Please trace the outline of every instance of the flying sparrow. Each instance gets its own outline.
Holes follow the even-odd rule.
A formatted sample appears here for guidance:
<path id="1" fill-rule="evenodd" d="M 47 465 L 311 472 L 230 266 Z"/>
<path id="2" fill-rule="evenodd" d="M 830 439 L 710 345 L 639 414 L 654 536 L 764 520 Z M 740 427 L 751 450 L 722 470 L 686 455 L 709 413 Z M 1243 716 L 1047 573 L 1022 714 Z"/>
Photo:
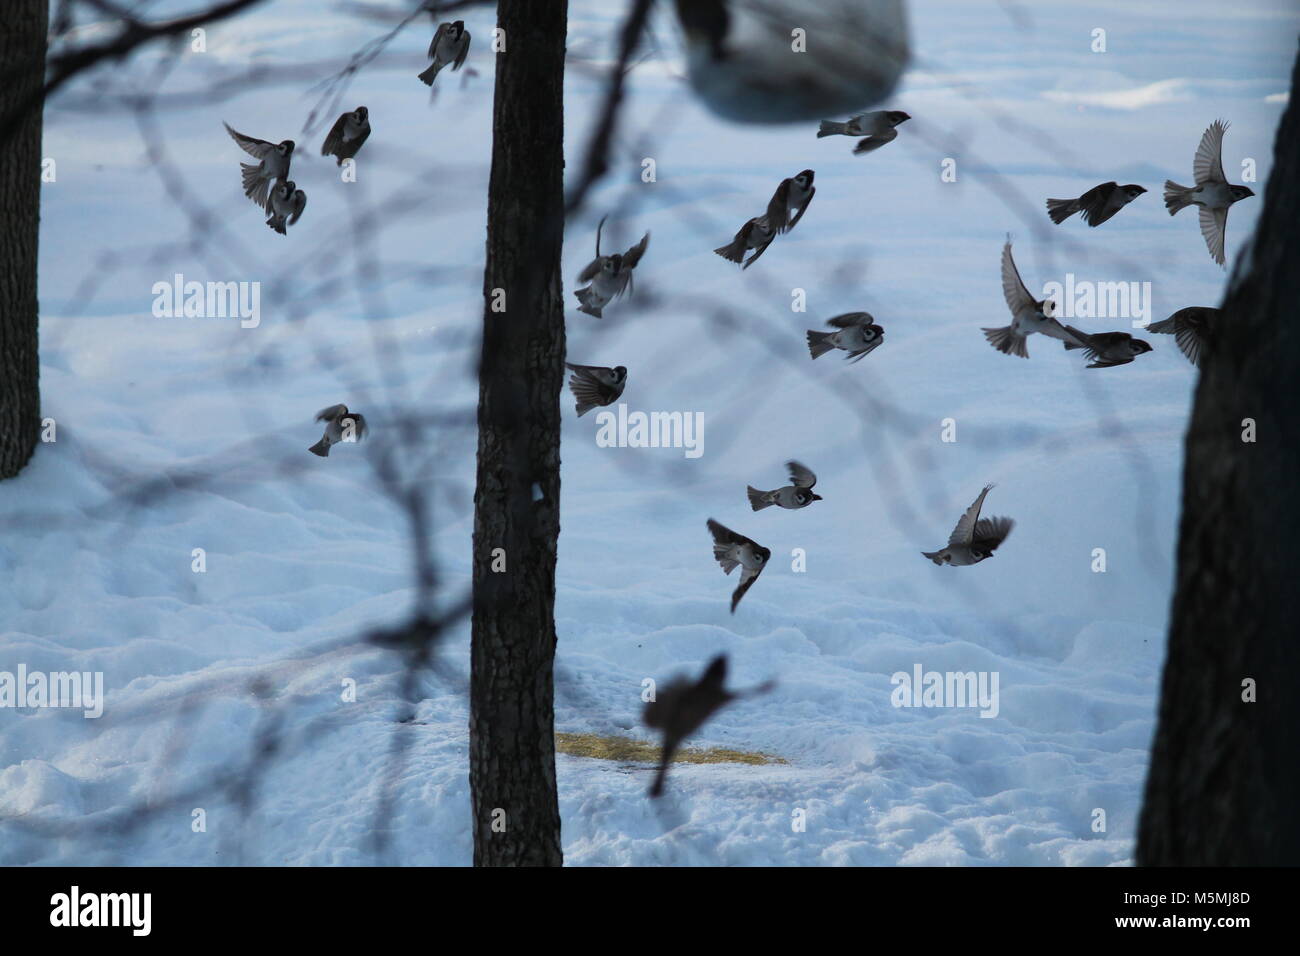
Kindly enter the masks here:
<path id="1" fill-rule="evenodd" d="M 714 250 L 716 254 L 733 263 L 741 263 L 747 250 L 755 250 L 753 255 L 743 264 L 742 269 L 746 269 L 760 257 L 773 240 L 776 234 L 767 215 L 749 219 L 736 234 L 731 242 Z"/>
<path id="2" fill-rule="evenodd" d="M 974 502 L 960 518 L 950 536 L 947 547 L 935 552 L 921 552 L 936 565 L 966 566 L 974 564 L 993 556 L 994 552 L 1008 536 L 1014 525 L 1013 519 L 1002 517 L 980 519 L 979 515 L 984 499 L 993 485 L 986 485 Z"/>
<path id="3" fill-rule="evenodd" d="M 627 368 L 620 366 L 610 368 L 604 367 L 577 365 L 565 362 L 566 367 L 575 373 L 570 377 L 569 386 L 577 401 L 576 409 L 579 418 L 594 407 L 610 405 L 622 395 L 626 384 Z"/>
<path id="4" fill-rule="evenodd" d="M 982 329 L 989 343 L 1000 352 L 1029 358 L 1026 343 L 1027 336 L 1036 332 L 1081 346 L 1083 345 L 1054 318 L 1055 304 L 1049 300 L 1034 300 L 1021 279 L 1012 257 L 1011 243 L 1008 239 L 1003 248 L 1001 263 L 1001 275 L 1004 297 L 1013 317 L 1012 323 L 1006 327 Z"/>
<path id="5" fill-rule="evenodd" d="M 911 118 L 908 113 L 898 110 L 888 110 L 863 113 L 852 117 L 846 122 L 822 121 L 817 134 L 818 138 L 834 135 L 861 137 L 853 151 L 856 156 L 873 151 L 897 138 L 898 134 L 896 127 Z"/>
<path id="6" fill-rule="evenodd" d="M 580 303 L 578 310 L 601 319 L 603 307 L 626 291 L 630 295 L 634 293 L 633 271 L 643 256 L 648 245 L 649 231 L 645 233 L 641 241 L 621 254 L 602 255 L 600 251 L 600 237 L 605 219 L 603 217 L 598 227 L 596 243 L 596 258 L 578 275 L 578 281 L 590 283 L 586 288 L 575 290 L 575 295 Z"/>
<path id="7" fill-rule="evenodd" d="M 1221 321 L 1222 313 L 1220 309 L 1208 307 L 1189 307 L 1178 310 L 1166 319 L 1147 325 L 1147 331 L 1163 334 L 1173 334 L 1178 347 L 1191 363 L 1199 367 L 1203 356 L 1208 350 L 1210 342 Z"/>
<path id="8" fill-rule="evenodd" d="M 1085 349 L 1085 357 L 1091 361 L 1087 368 L 1102 368 L 1131 363 L 1138 355 L 1152 351 L 1152 347 L 1144 340 L 1134 338 L 1131 334 L 1124 332 L 1085 333 L 1071 326 L 1064 327 L 1078 340 L 1078 344 L 1068 341 L 1064 343 L 1065 350 Z"/>
<path id="9" fill-rule="evenodd" d="M 321 457 L 328 457 L 331 446 L 340 442 L 354 442 L 360 440 L 367 433 L 367 425 L 363 416 L 349 411 L 346 405 L 339 404 L 320 410 L 314 420 L 327 422 L 321 439 L 307 450 Z"/>
<path id="10" fill-rule="evenodd" d="M 247 136 L 236 131 L 227 124 L 223 123 L 229 134 L 244 151 L 259 160 L 258 164 L 240 164 L 244 193 L 264 210 L 267 206 L 268 194 L 271 184 L 277 180 L 287 179 L 295 143 L 291 140 L 285 140 L 277 144 Z"/>
<path id="11" fill-rule="evenodd" d="M 837 349 L 847 351 L 846 361 L 851 363 L 859 361 L 882 343 L 884 330 L 868 312 L 850 312 L 827 319 L 827 324 L 839 330 L 834 332 L 823 332 L 807 329 L 807 340 L 811 358 L 815 359 L 828 352 Z"/>
<path id="12" fill-rule="evenodd" d="M 647 727 L 661 731 L 663 735 L 661 762 L 649 792 L 651 798 L 662 795 L 668 766 L 683 739 L 696 732 L 712 714 L 738 696 L 723 689 L 727 670 L 727 659 L 724 654 L 713 659 L 699 681 L 693 681 L 685 677 L 679 677 L 657 690 L 654 700 L 647 702 L 643 712 L 643 721 Z"/>
<path id="13" fill-rule="evenodd" d="M 1190 205 L 1198 206 L 1200 227 L 1208 249 L 1214 261 L 1223 266 L 1226 221 L 1229 207 L 1237 201 L 1255 195 L 1253 191 L 1244 185 L 1229 184 L 1223 171 L 1221 159 L 1223 137 L 1228 124 L 1217 119 L 1204 133 L 1195 155 L 1193 167 L 1195 187 L 1185 187 L 1168 180 L 1165 184 L 1164 200 L 1171 216 Z"/>
<path id="14" fill-rule="evenodd" d="M 769 225 L 775 225 L 775 231 L 779 234 L 792 230 L 806 211 L 816 191 L 813 182 L 815 174 L 812 169 L 805 169 L 794 177 L 784 179 L 778 187 L 768 205 L 765 217 Z M 797 214 L 790 218 L 797 208 Z"/>
<path id="15" fill-rule="evenodd" d="M 714 539 L 713 551 L 715 558 L 728 576 L 739 565 L 742 569 L 739 584 L 733 593 L 731 601 L 731 611 L 733 615 L 739 602 L 755 581 L 771 557 L 771 552 L 750 539 L 731 530 L 712 519 L 708 519 L 707 526 Z"/>
<path id="16" fill-rule="evenodd" d="M 266 221 L 268 226 L 281 235 L 287 234 L 286 225 L 294 225 L 301 216 L 306 204 L 306 194 L 291 180 L 280 181 L 272 190 L 268 198 L 266 211 L 271 214 Z"/>
<path id="17" fill-rule="evenodd" d="M 1118 211 L 1147 190 L 1136 184 L 1119 185 L 1112 181 L 1091 188 L 1075 200 L 1047 199 L 1046 204 L 1049 216 L 1055 224 L 1059 224 L 1071 215 L 1081 212 L 1084 220 L 1092 227 L 1100 225 L 1115 215 Z"/>
<path id="18" fill-rule="evenodd" d="M 359 106 L 355 111 L 343 114 L 338 118 L 324 141 L 321 151 L 321 155 L 333 155 L 337 157 L 337 165 L 341 165 L 343 160 L 354 157 L 371 133 L 371 128 L 368 117 L 368 109 L 364 106 Z"/>
<path id="19" fill-rule="evenodd" d="M 417 76 L 425 85 L 432 86 L 440 70 L 451 63 L 453 72 L 458 71 L 464 63 L 471 41 L 471 37 L 464 27 L 464 21 L 459 20 L 452 22 L 444 22 L 439 25 L 428 49 L 428 55 L 433 61 L 427 69 Z"/>
<path id="20" fill-rule="evenodd" d="M 774 505 L 787 509 L 800 509 L 823 497 L 811 492 L 817 481 L 816 476 L 810 469 L 798 462 L 791 460 L 787 464 L 791 485 L 770 491 L 760 491 L 747 485 L 747 495 L 753 511 L 759 511 Z"/>

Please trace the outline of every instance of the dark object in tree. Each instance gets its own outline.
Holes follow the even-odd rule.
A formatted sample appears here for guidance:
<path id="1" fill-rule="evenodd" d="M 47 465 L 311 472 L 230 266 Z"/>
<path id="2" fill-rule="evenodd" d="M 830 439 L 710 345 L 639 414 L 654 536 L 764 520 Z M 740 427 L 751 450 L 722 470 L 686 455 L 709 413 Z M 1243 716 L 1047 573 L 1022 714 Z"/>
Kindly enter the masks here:
<path id="1" fill-rule="evenodd" d="M 1275 139 L 1275 161 L 1254 238 L 1241 259 L 1205 353 L 1186 440 L 1176 586 L 1156 733 L 1139 828 L 1136 856 L 1138 865 L 1300 865 L 1300 703 L 1295 677 L 1300 671 L 1300 591 L 1295 584 L 1295 547 L 1300 538 L 1300 503 L 1293 492 L 1300 469 L 1300 328 L 1294 309 L 1300 298 L 1300 85 L 1300 59 L 1293 75 L 1291 97 Z M 1253 682 L 1256 702 L 1245 702 L 1246 681 Z M 1252 426 L 1254 441 L 1242 440 Z"/>
<path id="2" fill-rule="evenodd" d="M 661 762 L 649 792 L 651 797 L 659 797 L 663 792 L 667 768 L 682 740 L 699 729 L 710 716 L 738 696 L 723 689 L 727 671 L 727 659 L 723 654 L 713 659 L 697 683 L 683 677 L 673 681 L 656 694 L 656 699 L 647 703 L 642 718 L 647 727 L 663 731 L 663 740 Z"/>
<path id="3" fill-rule="evenodd" d="M 555 570 L 559 529 L 560 399 L 564 373 L 565 335 L 560 261 L 564 226 L 563 167 L 563 86 L 567 9 L 565 0 L 499 0 L 498 24 L 508 36 L 527 39 L 512 43 L 510 54 L 496 57 L 492 160 L 489 186 L 484 331 L 480 363 L 479 434 L 473 544 L 473 591 L 469 754 L 475 866 L 562 864 L 554 748 L 553 693 Z"/>
<path id="4" fill-rule="evenodd" d="M 48 0 L 10 0 L 0 21 L 0 116 L 17 118 L 0 166 L 0 335 L 0 479 L 16 476 L 31 457 L 40 432 L 37 271 L 42 161 L 41 151 Z M 21 109 L 23 103 L 35 102 L 34 108 Z"/>

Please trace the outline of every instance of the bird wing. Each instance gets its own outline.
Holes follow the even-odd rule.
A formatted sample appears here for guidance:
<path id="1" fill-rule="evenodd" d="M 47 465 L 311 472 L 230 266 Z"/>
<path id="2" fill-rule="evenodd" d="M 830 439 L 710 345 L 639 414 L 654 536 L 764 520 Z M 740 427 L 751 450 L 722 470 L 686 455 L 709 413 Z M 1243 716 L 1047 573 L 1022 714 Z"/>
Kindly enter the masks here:
<path id="1" fill-rule="evenodd" d="M 853 364 L 864 358 L 882 343 L 883 339 L 879 337 L 862 349 L 851 352 L 845 356 L 846 364 Z"/>
<path id="2" fill-rule="evenodd" d="M 223 122 L 223 124 L 230 135 L 241 148 L 250 155 L 260 160 L 264 158 L 268 152 L 274 148 L 275 144 L 248 136 L 238 132 Z"/>
<path id="3" fill-rule="evenodd" d="M 629 270 L 635 267 L 643 256 L 647 248 L 650 234 L 647 231 L 639 242 L 633 246 L 629 248 L 623 256 L 623 266 Z"/>
<path id="4" fill-rule="evenodd" d="M 949 539 L 948 546 L 969 546 L 972 542 L 980 511 L 986 496 L 994 485 L 990 484 L 985 486 L 977 498 L 958 521 Z"/>
<path id="5" fill-rule="evenodd" d="M 598 257 L 582 270 L 578 277 L 578 282 L 590 282 L 601 270 L 603 257 Z"/>
<path id="6" fill-rule="evenodd" d="M 715 543 L 722 544 L 747 544 L 756 549 L 760 547 L 757 543 L 747 537 L 735 532 L 713 519 L 708 519 L 707 526 L 713 536 Z"/>
<path id="7" fill-rule="evenodd" d="M 1117 182 L 1111 181 L 1097 186 L 1087 191 L 1079 198 L 1078 202 L 1084 218 L 1089 225 L 1094 227 L 1104 222 L 1117 212 L 1118 208 L 1107 208 L 1118 187 Z"/>
<path id="8" fill-rule="evenodd" d="M 463 30 L 457 54 L 453 64 L 453 71 L 460 69 L 466 59 L 470 43 L 471 37 L 468 31 Z"/>
<path id="9" fill-rule="evenodd" d="M 295 224 L 301 216 L 306 206 L 306 193 L 302 190 L 295 190 L 292 199 L 291 207 L 292 213 L 288 221 L 289 226 Z"/>
<path id="10" fill-rule="evenodd" d="M 1175 333 L 1175 340 L 1179 349 L 1191 363 L 1199 367 L 1204 340 L 1197 330 L 1184 326 Z"/>
<path id="11" fill-rule="evenodd" d="M 612 368 L 604 367 L 580 365 L 566 362 L 566 367 L 584 377 L 596 381 L 602 381 L 598 373 L 612 373 Z"/>
<path id="12" fill-rule="evenodd" d="M 1225 263 L 1224 244 L 1228 208 L 1210 209 L 1200 205 L 1198 209 L 1200 227 L 1208 249 L 1213 259 L 1221 265 Z"/>
<path id="13" fill-rule="evenodd" d="M 739 583 L 732 596 L 731 603 L 731 612 L 734 613 L 738 604 L 759 576 L 766 565 L 765 564 L 756 569 L 752 570 L 742 565 L 742 571 Z"/>
<path id="14" fill-rule="evenodd" d="M 808 195 L 803 205 L 795 216 L 790 221 L 787 227 L 786 232 L 791 231 L 799 222 L 809 207 L 816 191 L 816 186 L 809 187 Z"/>
<path id="15" fill-rule="evenodd" d="M 570 388 L 579 405 L 605 406 L 610 401 L 612 390 L 594 378 L 585 373 L 575 371 L 569 382 Z"/>
<path id="16" fill-rule="evenodd" d="M 323 409 L 318 412 L 315 417 L 315 421 L 332 421 L 346 411 L 346 405 L 342 404 L 337 404 Z"/>
<path id="17" fill-rule="evenodd" d="M 433 58 L 439 42 L 447 32 L 451 23 L 444 22 L 437 27 L 433 38 L 429 47 L 427 57 Z"/>
<path id="18" fill-rule="evenodd" d="M 1209 324 L 1217 314 L 1217 310 L 1205 310 L 1201 307 L 1188 307 L 1175 313 L 1167 319 L 1149 325 L 1148 329 L 1155 332 L 1173 334 L 1177 345 L 1180 350 L 1191 363 L 1199 367 L 1201 356 L 1205 343 L 1205 335 L 1209 330 Z"/>
<path id="19" fill-rule="evenodd" d="M 866 326 L 874 323 L 874 320 L 870 313 L 864 312 L 851 312 L 835 316 L 827 320 L 827 324 L 839 328 L 847 328 L 857 326 Z"/>
<path id="20" fill-rule="evenodd" d="M 985 552 L 992 552 L 1007 538 L 1015 523 L 1013 519 L 1006 517 L 994 517 L 979 520 L 975 526 L 971 546 Z"/>
<path id="21" fill-rule="evenodd" d="M 891 127 L 880 132 L 868 136 L 862 139 L 857 143 L 852 151 L 854 155 L 861 155 L 873 151 L 894 140 L 899 134 L 895 128 Z"/>
<path id="22" fill-rule="evenodd" d="M 766 216 L 769 223 L 773 224 L 776 232 L 783 233 L 789 228 L 789 191 L 792 180 L 787 178 L 780 183 L 769 202 L 766 209 Z"/>
<path id="23" fill-rule="evenodd" d="M 775 236 L 775 232 L 769 231 L 767 240 L 760 245 L 756 247 L 754 252 L 744 264 L 742 270 L 749 268 L 766 250 L 771 244 Z M 756 218 L 748 223 L 742 228 L 742 232 L 745 236 L 745 245 L 748 246 L 749 239 L 753 232 L 759 224 L 760 220 Z"/>
<path id="24" fill-rule="evenodd" d="M 368 138 L 371 132 L 371 128 L 368 122 L 353 142 L 352 152 L 354 156 Z"/>
<path id="25" fill-rule="evenodd" d="M 1024 310 L 1034 308 L 1035 301 L 1022 281 L 1012 257 L 1011 242 L 1007 241 L 1004 245 L 1001 260 L 1001 278 L 1004 297 L 1014 317 Z"/>
<path id="26" fill-rule="evenodd" d="M 332 155 L 342 144 L 346 122 L 349 114 L 344 113 L 336 120 L 323 143 L 321 150 L 321 155 Z"/>
<path id="27" fill-rule="evenodd" d="M 1210 183 L 1227 183 L 1221 164 L 1222 141 L 1228 125 L 1222 120 L 1217 120 L 1207 128 L 1203 135 L 1195 155 L 1193 168 L 1196 185 Z"/>
<path id="28" fill-rule="evenodd" d="M 810 489 L 815 486 L 817 479 L 816 475 L 804 465 L 796 461 L 792 460 L 787 462 L 787 467 L 792 484 L 796 487 Z"/>
<path id="29" fill-rule="evenodd" d="M 1041 328 L 1037 329 L 1040 333 L 1067 343 L 1083 347 L 1089 347 L 1089 340 L 1098 336 L 1086 336 L 1071 327 L 1064 326 L 1055 318 L 1047 317 Z"/>

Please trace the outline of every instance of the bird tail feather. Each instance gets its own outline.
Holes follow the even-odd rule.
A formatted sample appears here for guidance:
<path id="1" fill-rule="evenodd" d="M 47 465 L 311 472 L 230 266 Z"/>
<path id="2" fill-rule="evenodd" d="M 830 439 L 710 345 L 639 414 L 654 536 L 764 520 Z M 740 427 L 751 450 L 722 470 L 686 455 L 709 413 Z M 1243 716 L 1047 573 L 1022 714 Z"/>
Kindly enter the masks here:
<path id="1" fill-rule="evenodd" d="M 935 565 L 942 565 L 943 563 L 941 556 L 941 552 L 926 552 L 922 551 L 923 556 L 931 560 Z"/>
<path id="2" fill-rule="evenodd" d="M 1004 354 L 1014 355 L 1024 358 L 1029 358 L 1028 354 L 1025 336 L 1018 336 L 1013 333 L 1013 325 L 999 328 L 982 328 L 986 338 L 993 347 Z"/>
<path id="3" fill-rule="evenodd" d="M 435 79 L 441 69 L 443 64 L 435 60 L 427 69 L 417 76 L 425 85 L 432 86 Z"/>
<path id="4" fill-rule="evenodd" d="M 321 457 L 328 457 L 330 445 L 326 438 L 322 437 L 315 445 L 311 446 L 308 450 L 314 454 Z"/>
<path id="5" fill-rule="evenodd" d="M 716 248 L 714 252 L 730 262 L 737 263 L 741 263 L 744 257 L 745 249 L 744 243 L 738 240 L 735 240 L 723 246 Z"/>
<path id="6" fill-rule="evenodd" d="M 807 330 L 807 340 L 811 356 L 814 360 L 824 354 L 834 349 L 834 345 L 828 341 L 834 333 L 829 333 L 812 330 Z"/>
<path id="7" fill-rule="evenodd" d="M 1048 214 L 1054 224 L 1061 224 L 1065 219 L 1079 211 L 1078 199 L 1061 200 L 1048 198 L 1046 202 Z"/>
<path id="8" fill-rule="evenodd" d="M 1194 204 L 1190 197 L 1194 191 L 1194 187 L 1185 187 L 1166 179 L 1164 190 L 1164 200 L 1171 217 L 1184 208 Z"/>
<path id="9" fill-rule="evenodd" d="M 831 121 L 822 121 L 817 134 L 817 138 L 821 138 L 832 135 L 836 135 L 847 134 L 847 123 Z"/>
<path id="10" fill-rule="evenodd" d="M 757 512 L 771 506 L 773 503 L 767 499 L 768 492 L 759 491 L 751 486 L 747 486 L 747 495 L 753 511 Z"/>

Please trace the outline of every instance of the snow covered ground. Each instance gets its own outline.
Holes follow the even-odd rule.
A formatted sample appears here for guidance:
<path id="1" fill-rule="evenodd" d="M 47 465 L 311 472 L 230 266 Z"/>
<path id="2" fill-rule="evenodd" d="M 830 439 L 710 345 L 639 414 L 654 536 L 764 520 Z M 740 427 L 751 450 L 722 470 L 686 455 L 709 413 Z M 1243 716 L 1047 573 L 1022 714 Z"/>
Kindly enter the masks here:
<path id="1" fill-rule="evenodd" d="M 633 71 L 622 149 L 565 246 L 566 297 L 591 252 L 597 218 L 623 246 L 652 231 L 635 298 L 609 307 L 603 321 L 569 311 L 569 360 L 629 367 L 629 409 L 704 413 L 704 450 L 597 447 L 594 415 L 576 420 L 567 393 L 558 597 L 557 730 L 639 736 L 640 687 L 729 653 L 735 687 L 776 679 L 775 691 L 722 710 L 692 742 L 779 754 L 785 765 L 676 765 L 660 806 L 643 796 L 652 769 L 561 755 L 557 768 L 568 864 L 739 864 L 1104 865 L 1130 862 L 1154 713 L 1178 517 L 1181 440 L 1196 373 L 1164 335 L 1134 365 L 1097 371 L 1036 336 L 1027 362 L 993 352 L 978 329 L 1008 322 L 996 270 L 1007 232 L 1026 282 L 1150 282 L 1151 318 L 1218 301 L 1227 275 L 1210 261 L 1191 212 L 1170 220 L 1159 197 L 1164 178 L 1187 182 L 1200 133 L 1215 117 L 1230 119 L 1223 164 L 1233 182 L 1252 158 L 1262 194 L 1300 22 L 1290 2 L 1155 4 L 911 2 L 915 63 L 889 105 L 913 114 L 894 144 L 859 158 L 846 138 L 815 139 L 815 126 L 747 128 L 712 118 L 685 90 L 671 21 L 657 18 L 658 51 Z M 343 108 L 368 104 L 375 131 L 359 157 L 359 182 L 345 185 L 302 125 L 318 96 L 307 89 L 350 51 L 388 28 L 301 0 L 281 0 L 207 34 L 208 48 L 166 68 L 144 55 L 111 83 L 179 97 L 152 119 L 100 107 L 84 83 L 47 110 L 45 153 L 57 161 L 57 182 L 45 184 L 41 257 L 43 403 L 59 430 L 18 479 L 0 485 L 0 670 L 103 671 L 108 700 L 98 720 L 70 710 L 0 710 L 0 864 L 361 864 L 373 861 L 369 840 L 401 706 L 401 661 L 389 650 L 353 647 L 271 666 L 403 617 L 413 594 L 408 528 L 370 466 L 378 440 L 314 459 L 315 410 L 341 400 L 366 413 L 378 439 L 399 410 L 472 411 L 491 116 L 490 12 L 468 11 L 473 75 L 444 75 L 436 100 L 416 81 L 429 28 L 408 28 L 344 96 Z M 468 627 L 462 625 L 421 683 L 388 821 L 396 861 L 464 865 L 471 859 L 466 751 Z M 468 583 L 473 432 L 447 427 L 428 471 L 443 587 L 454 596 Z M 238 192 L 238 153 L 221 120 L 256 137 L 299 139 L 293 177 L 311 198 L 303 220 L 280 238 Z M 622 4 L 573 0 L 566 107 L 569 171 L 578 169 Z M 744 274 L 709 252 L 763 207 L 778 181 L 811 166 L 819 191 L 804 221 Z M 261 282 L 260 322 L 153 316 L 154 286 L 179 272 L 188 280 Z M 996 559 L 968 569 L 936 568 L 925 560 L 985 483 L 996 482 L 985 509 L 1018 522 Z M 891 674 L 923 670 L 998 674 L 999 710 L 893 707 Z M 703 523 L 711 516 L 773 549 L 773 561 L 734 614 Z M 808 359 L 803 330 L 861 308 L 886 327 L 886 343 L 859 365 Z M 1151 190 L 1101 228 L 1049 224 L 1041 205 L 1113 178 Z M 788 457 L 811 465 L 825 500 L 801 512 L 749 512 L 744 486 L 778 487 Z M 287 743 L 261 774 L 247 826 L 220 783 L 251 758 L 261 726 L 282 713 Z M 185 96 L 252 62 L 293 75 L 216 98 Z M 1250 233 L 1261 199 L 1236 205 L 1227 224 L 1230 258 Z M 351 240 L 353 218 L 373 204 L 387 211 L 372 245 Z M 124 834 L 89 830 L 141 805 L 155 808 Z M 197 485 L 165 478 L 137 503 L 122 488 L 181 471 L 200 474 Z M 161 133 L 169 180 L 146 155 L 141 130 Z M 1088 331 L 1130 328 L 1128 316 L 1074 320 Z M 193 243 L 192 199 L 215 211 Z M 252 674 L 267 674 L 266 701 L 248 693 Z M 715 322 L 718 301 L 734 306 L 737 322 Z M 1107 52 L 1090 52 L 1095 28 L 1107 30 Z M 641 182 L 643 158 L 655 159 L 657 182 Z M 206 573 L 191 571 L 193 549 L 206 550 Z M 794 289 L 806 291 L 807 313 L 791 311 Z"/>

